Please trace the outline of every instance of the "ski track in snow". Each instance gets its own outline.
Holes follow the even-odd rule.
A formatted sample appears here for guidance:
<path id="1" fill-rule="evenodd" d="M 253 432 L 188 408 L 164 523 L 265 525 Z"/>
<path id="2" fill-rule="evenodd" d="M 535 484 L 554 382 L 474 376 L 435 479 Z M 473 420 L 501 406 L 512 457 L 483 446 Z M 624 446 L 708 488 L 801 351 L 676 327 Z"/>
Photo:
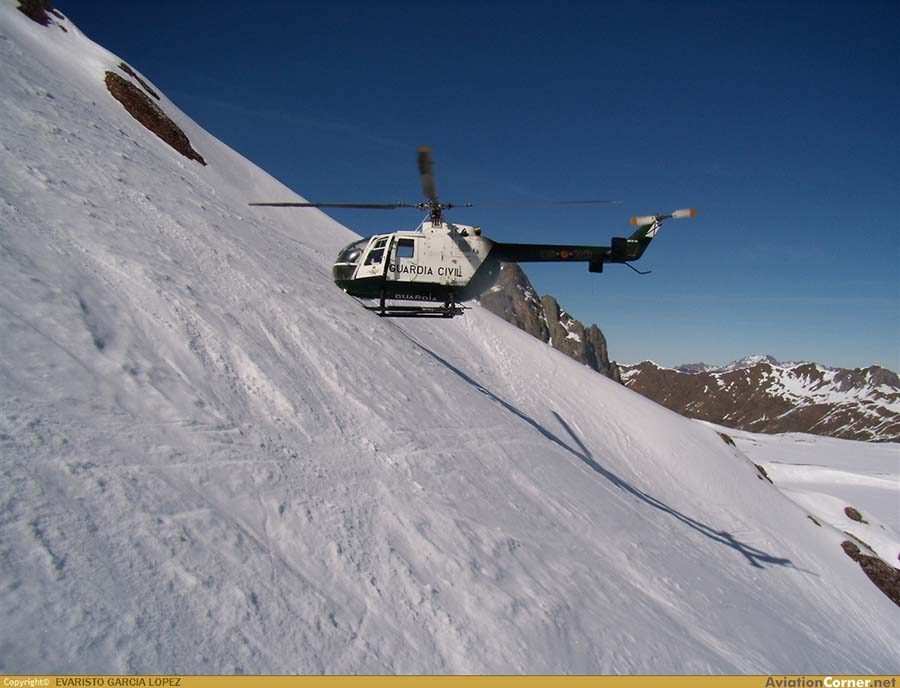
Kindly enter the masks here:
<path id="1" fill-rule="evenodd" d="M 205 169 L 179 155 L 136 123 L 105 90 L 102 73 L 120 61 L 66 23 L 67 33 L 30 22 L 7 1 L 0 6 L 2 112 L 0 119 L 0 387 L 0 559 L 2 566 L 0 670 L 7 673 L 657 673 L 890 673 L 897 668 L 897 610 L 840 549 L 841 531 L 811 524 L 805 510 L 759 479 L 752 463 L 705 426 L 688 421 L 596 374 L 475 306 L 454 321 L 391 321 L 366 312 L 330 282 L 330 259 L 355 236 L 317 211 L 294 213 L 245 207 L 247 201 L 297 196 L 207 134 L 163 96 L 161 104 L 210 164 Z"/>

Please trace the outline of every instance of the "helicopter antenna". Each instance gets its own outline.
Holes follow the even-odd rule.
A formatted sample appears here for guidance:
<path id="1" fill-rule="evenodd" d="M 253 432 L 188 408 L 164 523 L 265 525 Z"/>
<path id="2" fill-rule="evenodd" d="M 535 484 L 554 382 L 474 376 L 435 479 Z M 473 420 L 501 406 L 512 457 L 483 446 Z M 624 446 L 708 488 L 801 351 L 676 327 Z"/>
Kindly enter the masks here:
<path id="1" fill-rule="evenodd" d="M 627 262 L 624 262 L 623 264 L 634 271 L 638 274 L 641 275 L 645 275 L 649 274 L 653 271 L 652 270 L 644 271 L 639 270 Z"/>

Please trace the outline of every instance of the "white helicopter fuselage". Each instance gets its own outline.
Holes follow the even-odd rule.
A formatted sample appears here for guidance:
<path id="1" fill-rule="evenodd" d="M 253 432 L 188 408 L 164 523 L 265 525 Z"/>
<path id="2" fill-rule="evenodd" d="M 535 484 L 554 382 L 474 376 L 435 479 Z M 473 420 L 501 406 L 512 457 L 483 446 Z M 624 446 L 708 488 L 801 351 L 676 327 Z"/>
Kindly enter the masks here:
<path id="1" fill-rule="evenodd" d="M 373 236 L 350 245 L 340 255 L 334 269 L 335 281 L 350 294 L 375 299 L 385 290 L 387 298 L 424 301 L 446 301 L 453 297 L 465 298 L 464 294 L 480 270 L 486 279 L 493 277 L 493 270 L 486 270 L 485 263 L 495 242 L 480 236 L 480 228 L 443 222 L 424 221 L 418 230 L 401 231 Z"/>
<path id="2" fill-rule="evenodd" d="M 446 224 L 435 226 L 430 222 L 425 222 L 420 232 L 395 232 L 394 237 L 395 245 L 387 271 L 388 278 L 400 283 L 434 282 L 460 288 L 469 282 L 488 255 L 493 242 L 475 234 L 475 227 L 452 225 L 449 232 Z"/>

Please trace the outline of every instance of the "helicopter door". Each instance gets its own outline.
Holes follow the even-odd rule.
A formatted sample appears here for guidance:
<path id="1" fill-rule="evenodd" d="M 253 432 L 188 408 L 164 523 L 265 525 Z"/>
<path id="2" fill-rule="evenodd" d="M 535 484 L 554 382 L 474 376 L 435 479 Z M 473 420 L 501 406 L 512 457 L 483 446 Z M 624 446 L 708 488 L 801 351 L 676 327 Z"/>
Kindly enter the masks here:
<path id="1" fill-rule="evenodd" d="M 392 235 L 385 235 L 379 236 L 375 235 L 372 239 L 359 267 L 356 274 L 357 279 L 363 278 L 384 277 L 388 266 L 391 249 L 392 239 Z"/>
<path id="2" fill-rule="evenodd" d="M 400 282 L 416 282 L 420 275 L 425 274 L 418 267 L 416 261 L 417 257 L 416 252 L 417 248 L 415 239 L 408 237 L 396 237 L 394 243 L 394 248 L 391 254 L 391 266 L 389 269 L 389 276 Z"/>

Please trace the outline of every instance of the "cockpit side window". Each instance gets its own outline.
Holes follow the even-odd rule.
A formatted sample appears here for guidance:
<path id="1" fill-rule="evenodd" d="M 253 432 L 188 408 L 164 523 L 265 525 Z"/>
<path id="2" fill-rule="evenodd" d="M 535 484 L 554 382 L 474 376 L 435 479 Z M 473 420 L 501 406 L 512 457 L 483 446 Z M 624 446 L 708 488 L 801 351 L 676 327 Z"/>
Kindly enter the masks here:
<path id="1" fill-rule="evenodd" d="M 397 243 L 396 258 L 401 259 L 410 259 L 414 257 L 415 243 L 413 239 L 405 238 L 400 238 Z"/>
<path id="2" fill-rule="evenodd" d="M 383 259 L 384 251 L 388 240 L 387 236 L 376 240 L 366 257 L 364 264 L 366 265 L 377 264 L 381 263 Z"/>

